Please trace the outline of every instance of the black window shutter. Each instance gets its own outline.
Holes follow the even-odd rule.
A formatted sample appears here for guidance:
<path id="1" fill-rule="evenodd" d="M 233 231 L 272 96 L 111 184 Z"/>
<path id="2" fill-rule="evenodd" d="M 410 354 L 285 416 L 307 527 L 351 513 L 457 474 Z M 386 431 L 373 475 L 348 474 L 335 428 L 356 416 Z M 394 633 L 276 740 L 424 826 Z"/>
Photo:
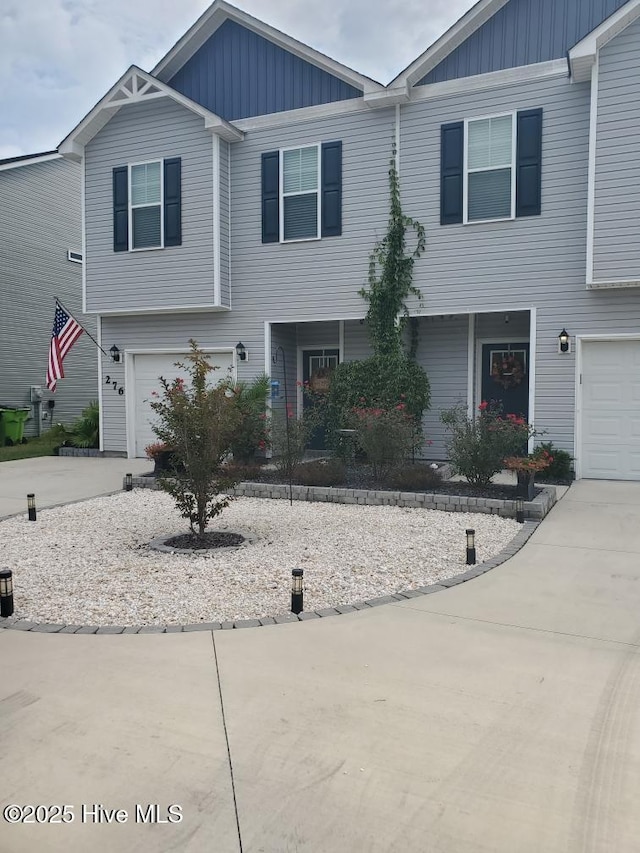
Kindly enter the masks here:
<path id="1" fill-rule="evenodd" d="M 113 168 L 113 229 L 114 251 L 128 251 L 128 166 Z"/>
<path id="2" fill-rule="evenodd" d="M 262 153 L 262 243 L 279 242 L 279 151 Z"/>
<path id="3" fill-rule="evenodd" d="M 165 247 L 181 245 L 182 241 L 181 216 L 181 158 L 171 158 L 164 161 L 164 243 Z"/>
<path id="4" fill-rule="evenodd" d="M 540 215 L 541 211 L 541 174 L 542 152 L 542 108 L 517 112 L 517 139 L 516 178 L 516 217 Z"/>
<path id="5" fill-rule="evenodd" d="M 342 232 L 342 141 L 322 143 L 321 161 L 322 175 L 321 192 L 322 190 L 321 207 L 322 222 L 321 237 L 327 237 L 340 236 Z"/>
<path id="6" fill-rule="evenodd" d="M 464 125 L 462 121 L 441 126 L 441 225 L 459 223 L 463 222 L 463 163 Z"/>

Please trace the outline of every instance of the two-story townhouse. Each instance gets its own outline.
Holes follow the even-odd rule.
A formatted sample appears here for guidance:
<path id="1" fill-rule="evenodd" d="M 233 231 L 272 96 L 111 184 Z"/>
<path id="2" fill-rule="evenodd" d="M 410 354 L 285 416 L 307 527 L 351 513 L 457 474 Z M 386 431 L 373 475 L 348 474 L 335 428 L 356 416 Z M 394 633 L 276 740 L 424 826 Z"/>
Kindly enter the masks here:
<path id="1" fill-rule="evenodd" d="M 0 407 L 28 408 L 31 412 L 24 428 L 27 436 L 39 435 L 56 422 L 70 424 L 97 394 L 96 357 L 95 345 L 83 335 L 65 359 L 65 378 L 59 381 L 55 395 L 48 391 L 45 382 L 56 297 L 90 330 L 95 329 L 94 317 L 82 318 L 82 277 L 81 170 L 77 164 L 64 159 L 56 150 L 0 160 Z"/>
<path id="2" fill-rule="evenodd" d="M 282 386 L 285 354 L 290 396 L 296 397 L 295 381 L 310 378 L 322 367 L 369 354 L 360 287 L 365 283 L 369 252 L 385 232 L 388 213 L 388 163 L 395 143 L 404 210 L 426 227 L 427 250 L 414 269 L 422 297 L 409 303 L 419 338 L 418 357 L 432 381 L 432 406 L 424 421 L 434 458 L 445 457 L 441 409 L 462 402 L 472 414 L 482 399 L 501 399 L 506 410 L 526 414 L 547 439 L 575 454 L 578 476 L 640 479 L 640 242 L 637 237 L 638 159 L 640 0 L 482 0 L 386 87 L 363 76 L 218 0 L 149 74 L 133 66 L 59 147 L 62 155 L 82 163 L 84 178 L 85 310 L 96 314 L 104 348 L 116 345 L 124 357 L 117 363 L 100 363 L 103 448 L 140 456 L 151 437 L 149 398 L 160 374 L 170 377 L 191 336 L 215 355 L 215 361 L 245 380 L 266 370 Z M 242 361 L 235 350 L 241 341 L 246 351 Z"/>

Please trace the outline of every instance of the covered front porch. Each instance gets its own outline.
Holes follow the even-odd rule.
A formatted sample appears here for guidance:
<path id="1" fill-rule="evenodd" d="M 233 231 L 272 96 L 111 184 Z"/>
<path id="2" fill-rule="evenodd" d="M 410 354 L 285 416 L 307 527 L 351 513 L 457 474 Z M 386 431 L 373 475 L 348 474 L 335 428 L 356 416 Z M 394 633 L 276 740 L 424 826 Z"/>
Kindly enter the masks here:
<path id="1" fill-rule="evenodd" d="M 535 365 L 535 309 L 510 311 L 464 314 L 425 315 L 410 318 L 416 328 L 418 341 L 416 359 L 428 374 L 431 390 L 431 403 L 422 420 L 426 442 L 422 456 L 441 461 L 447 459 L 445 430 L 440 418 L 442 410 L 458 405 L 465 406 L 471 415 L 483 399 L 501 401 L 505 413 L 515 413 L 533 421 Z M 304 381 L 328 384 L 331 372 L 338 363 L 366 358 L 372 354 L 364 319 L 346 318 L 326 321 L 265 323 L 265 370 L 272 378 L 272 409 L 284 408 L 288 401 L 291 410 L 301 417 L 305 403 L 301 385 Z"/>

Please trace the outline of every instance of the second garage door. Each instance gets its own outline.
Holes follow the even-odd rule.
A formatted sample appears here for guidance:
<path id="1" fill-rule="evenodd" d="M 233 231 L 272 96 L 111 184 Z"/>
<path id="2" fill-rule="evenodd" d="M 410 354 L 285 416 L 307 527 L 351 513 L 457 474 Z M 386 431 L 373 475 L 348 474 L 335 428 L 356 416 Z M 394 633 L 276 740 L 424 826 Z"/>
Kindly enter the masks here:
<path id="1" fill-rule="evenodd" d="M 160 394 L 162 390 L 159 379 L 160 375 L 170 382 L 179 376 L 187 378 L 186 371 L 175 366 L 176 362 L 185 361 L 186 354 L 151 353 L 133 355 L 134 363 L 135 410 L 133 415 L 135 435 L 135 457 L 144 457 L 146 446 L 158 440 L 152 428 L 157 418 L 150 405 L 153 398 L 153 392 Z M 233 366 L 232 352 L 209 353 L 211 363 L 219 368 L 212 375 L 214 383 L 227 376 L 227 370 Z"/>
<path id="2" fill-rule="evenodd" d="M 581 458 L 582 476 L 588 478 L 634 480 L 640 480 L 640 340 L 621 340 L 617 341 L 591 341 L 583 343 L 582 392 L 582 429 Z"/>

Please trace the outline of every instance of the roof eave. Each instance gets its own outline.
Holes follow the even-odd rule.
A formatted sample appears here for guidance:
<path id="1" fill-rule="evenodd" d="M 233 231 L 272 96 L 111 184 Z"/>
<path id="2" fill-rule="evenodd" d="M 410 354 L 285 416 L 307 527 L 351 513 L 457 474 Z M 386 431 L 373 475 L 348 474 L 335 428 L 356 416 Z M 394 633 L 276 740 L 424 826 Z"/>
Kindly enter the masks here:
<path id="1" fill-rule="evenodd" d="M 595 63 L 598 51 L 628 26 L 640 17 L 640 0 L 631 0 L 621 7 L 569 50 L 569 62 L 572 79 L 576 82 L 584 82 L 591 79 L 592 68 Z"/>

